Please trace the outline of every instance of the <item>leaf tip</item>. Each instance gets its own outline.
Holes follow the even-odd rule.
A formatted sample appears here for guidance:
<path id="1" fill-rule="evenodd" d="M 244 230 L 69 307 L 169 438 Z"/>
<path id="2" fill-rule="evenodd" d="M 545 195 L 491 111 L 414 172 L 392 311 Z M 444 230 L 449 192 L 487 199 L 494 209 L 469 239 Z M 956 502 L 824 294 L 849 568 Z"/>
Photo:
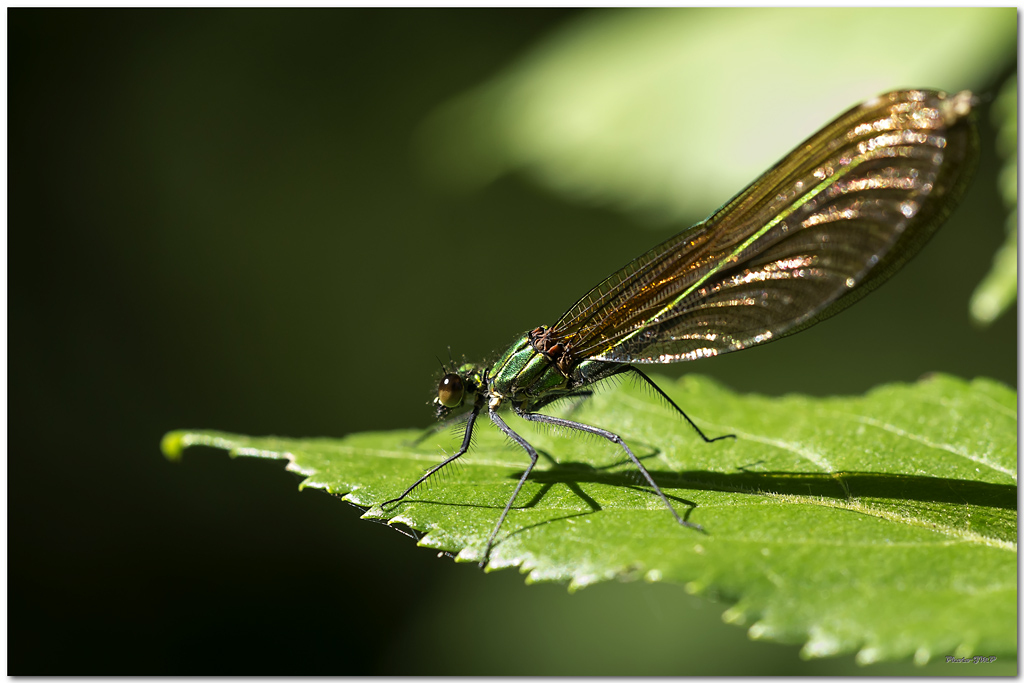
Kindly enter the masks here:
<path id="1" fill-rule="evenodd" d="M 842 642 L 838 639 L 832 636 L 819 633 L 813 636 L 801 649 L 800 656 L 805 659 L 815 659 L 838 655 L 843 651 Z"/>
<path id="2" fill-rule="evenodd" d="M 479 551 L 467 545 L 455 555 L 454 561 L 458 563 L 477 563 L 486 574 L 497 569 L 488 558 L 484 558 Z"/>
<path id="3" fill-rule="evenodd" d="M 568 587 L 568 591 L 570 594 L 574 594 L 580 590 L 589 586 L 595 582 L 593 577 L 589 576 L 576 576 L 571 579 Z"/>
<path id="4" fill-rule="evenodd" d="M 722 615 L 723 622 L 735 625 L 745 625 L 747 622 L 747 613 L 745 609 L 743 609 L 736 605 L 726 610 Z"/>
<path id="5" fill-rule="evenodd" d="M 748 630 L 748 636 L 753 640 L 772 640 L 777 638 L 778 634 L 775 628 L 761 621 L 759 621 L 751 626 Z M 808 643 L 803 650 L 807 650 L 811 643 Z M 726 617 L 723 613 L 723 619 Z"/>
<path id="6" fill-rule="evenodd" d="M 179 461 L 186 446 L 184 437 L 185 433 L 181 431 L 171 431 L 164 435 L 161 440 L 160 447 L 163 454 L 168 460 L 175 461 Z"/>

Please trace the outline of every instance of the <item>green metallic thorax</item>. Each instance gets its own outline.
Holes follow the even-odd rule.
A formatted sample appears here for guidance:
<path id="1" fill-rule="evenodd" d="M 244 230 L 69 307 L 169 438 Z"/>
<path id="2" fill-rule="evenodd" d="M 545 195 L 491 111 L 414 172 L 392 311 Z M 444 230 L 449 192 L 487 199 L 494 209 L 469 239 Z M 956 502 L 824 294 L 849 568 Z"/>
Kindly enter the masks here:
<path id="1" fill-rule="evenodd" d="M 488 371 L 488 387 L 489 401 L 494 408 L 505 399 L 521 406 L 526 410 L 534 410 L 592 383 L 609 376 L 621 368 L 621 364 L 596 361 L 587 359 L 560 367 L 551 357 L 537 350 L 531 341 L 529 332 L 519 337 L 502 355 Z M 535 332 L 546 328 L 537 328 Z"/>
<path id="2" fill-rule="evenodd" d="M 529 406 L 538 403 L 546 403 L 559 395 L 567 393 L 571 390 L 570 380 L 560 372 L 553 362 L 543 354 L 537 351 L 531 343 L 528 334 L 524 334 L 508 348 L 491 368 L 489 389 L 493 396 Z"/>

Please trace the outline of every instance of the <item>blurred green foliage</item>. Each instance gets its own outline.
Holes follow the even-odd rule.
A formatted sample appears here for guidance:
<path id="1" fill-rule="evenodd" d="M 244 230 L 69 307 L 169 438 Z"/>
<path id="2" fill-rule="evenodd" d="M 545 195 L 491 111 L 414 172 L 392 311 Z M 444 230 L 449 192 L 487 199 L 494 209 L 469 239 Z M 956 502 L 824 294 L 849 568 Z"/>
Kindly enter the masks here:
<path id="1" fill-rule="evenodd" d="M 1018 151 L 1017 121 L 1018 117 L 1017 97 L 1017 80 L 1015 74 L 1004 83 L 992 109 L 992 118 L 998 132 L 997 147 L 1003 162 L 998 181 L 999 189 L 1007 211 L 1006 224 L 1006 239 L 994 256 L 992 268 L 975 290 L 970 301 L 971 316 L 976 323 L 987 325 L 1015 304 L 1017 296 L 1017 243 L 1018 225 L 1017 199 L 1018 167 L 1017 161 Z"/>
<path id="2" fill-rule="evenodd" d="M 429 120 L 423 135 L 425 155 L 445 181 L 476 187 L 501 173 L 521 169 L 543 185 L 571 198 L 659 217 L 662 223 L 707 215 L 833 117 L 873 95 L 896 89 L 929 88 L 944 90 L 982 89 L 999 73 L 1016 44 L 1016 11 L 1009 8 L 779 9 L 649 9 L 594 12 L 555 33 L 481 85 L 446 104 Z"/>

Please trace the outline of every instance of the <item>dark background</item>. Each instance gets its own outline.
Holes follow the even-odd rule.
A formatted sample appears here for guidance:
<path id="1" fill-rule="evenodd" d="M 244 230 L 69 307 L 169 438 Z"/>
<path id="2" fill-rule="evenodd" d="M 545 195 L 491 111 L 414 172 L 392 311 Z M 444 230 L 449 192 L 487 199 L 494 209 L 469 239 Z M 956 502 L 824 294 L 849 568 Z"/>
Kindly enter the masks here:
<path id="1" fill-rule="evenodd" d="M 9 209 L 8 674 L 562 674 L 953 673 L 935 664 L 923 670 L 902 663 L 857 670 L 850 657 L 803 663 L 796 647 L 750 642 L 744 630 L 720 622 L 724 606 L 689 597 L 675 586 L 610 583 L 570 595 L 559 585 L 526 586 L 514 571 L 489 575 L 434 554 L 384 526 L 358 521 L 359 510 L 320 492 L 297 492 L 298 478 L 278 463 L 230 459 L 212 450 L 189 450 L 181 464 L 167 463 L 157 448 L 162 434 L 175 428 L 213 428 L 249 434 L 339 437 L 349 432 L 426 426 L 437 355 L 486 356 L 523 330 L 552 320 L 591 284 L 676 230 L 650 231 L 615 213 L 574 206 L 514 176 L 462 197 L 433 190 L 413 152 L 416 129 L 433 108 L 485 79 L 580 11 L 519 10 L 165 11 L 9 9 Z M 960 210 L 921 255 L 880 291 L 840 316 L 784 342 L 662 372 L 707 372 L 738 390 L 766 393 L 858 394 L 881 382 L 914 380 L 929 371 L 995 378 L 1016 387 L 1016 312 L 981 330 L 967 323 L 967 300 L 1002 240 L 1004 213 L 995 185 L 994 135 L 983 112 L 983 166 Z M 498 256 L 494 268 L 479 268 L 483 254 Z"/>

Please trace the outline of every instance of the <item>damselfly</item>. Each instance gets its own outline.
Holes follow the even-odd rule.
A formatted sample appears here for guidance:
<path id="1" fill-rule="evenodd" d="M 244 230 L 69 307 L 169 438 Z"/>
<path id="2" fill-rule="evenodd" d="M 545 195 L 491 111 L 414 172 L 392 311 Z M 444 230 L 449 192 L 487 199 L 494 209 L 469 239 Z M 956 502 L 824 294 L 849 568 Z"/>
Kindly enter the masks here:
<path id="1" fill-rule="evenodd" d="M 488 538 L 481 565 L 486 562 L 495 538 L 539 457 L 534 447 L 508 425 L 498 411 L 508 405 L 520 418 L 597 435 L 619 445 L 681 526 L 701 528 L 681 518 L 646 468 L 620 436 L 605 429 L 536 412 L 556 400 L 586 393 L 594 383 L 628 372 L 655 388 L 708 443 L 731 435 L 709 438 L 636 364 L 668 363 L 714 356 L 773 341 L 806 328 L 842 310 L 881 284 L 917 252 L 955 207 L 972 174 L 979 153 L 972 111 L 977 99 L 967 90 L 951 96 L 939 91 L 909 90 L 888 93 L 852 108 L 821 129 L 707 219 L 660 244 L 611 275 L 586 294 L 551 326 L 540 326 L 523 334 L 490 366 L 467 364 L 445 372 L 434 400 L 438 417 L 444 419 L 468 404 L 468 415 L 460 450 L 430 470 L 386 506 L 401 501 L 426 480 L 467 452 L 477 418 L 485 409 L 491 421 L 531 458 Z"/>

